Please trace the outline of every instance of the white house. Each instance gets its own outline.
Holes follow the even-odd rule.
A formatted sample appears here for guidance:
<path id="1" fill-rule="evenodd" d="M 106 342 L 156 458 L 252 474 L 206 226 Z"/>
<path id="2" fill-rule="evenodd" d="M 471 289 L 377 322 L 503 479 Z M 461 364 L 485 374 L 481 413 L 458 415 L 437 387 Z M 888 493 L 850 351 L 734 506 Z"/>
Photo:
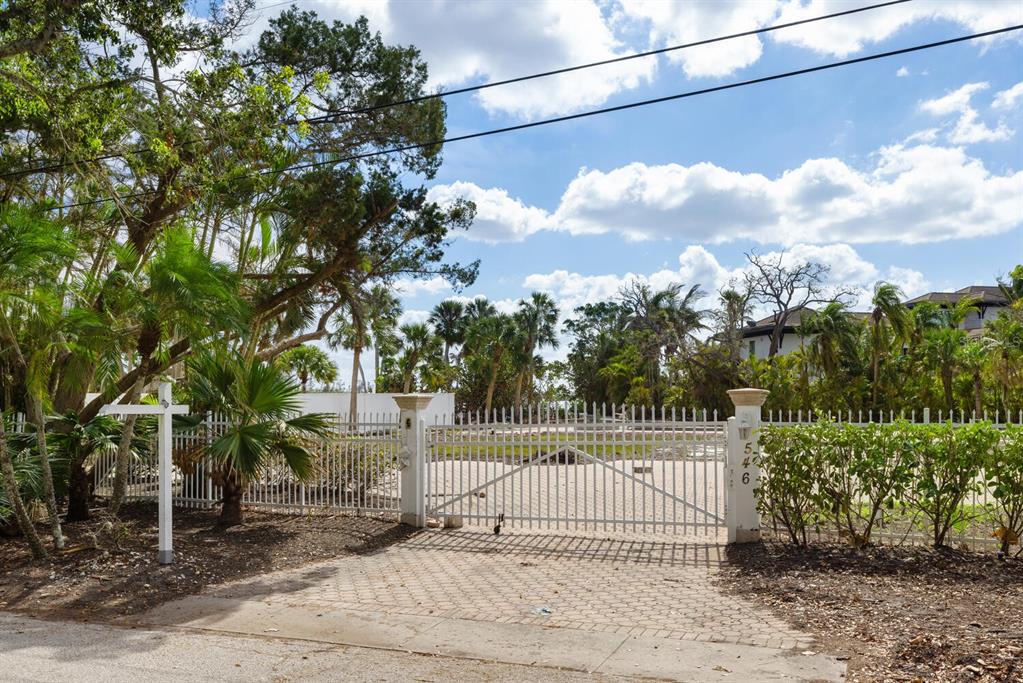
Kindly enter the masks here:
<path id="1" fill-rule="evenodd" d="M 964 297 L 970 297 L 974 299 L 978 310 L 970 313 L 960 327 L 968 331 L 981 330 L 986 322 L 996 318 L 1003 313 L 1009 304 L 1008 300 L 997 286 L 980 286 L 976 285 L 963 288 L 954 292 L 931 292 L 909 300 L 905 304 L 909 309 L 924 301 L 934 302 L 943 308 L 954 305 Z"/>
<path id="2" fill-rule="evenodd" d="M 964 297 L 970 297 L 976 300 L 977 311 L 971 312 L 959 327 L 974 335 L 979 335 L 986 322 L 999 316 L 1010 303 L 997 286 L 984 286 L 976 285 L 963 288 L 954 292 L 931 292 L 906 301 L 902 304 L 911 309 L 924 301 L 934 302 L 943 308 L 953 305 Z M 742 358 L 746 359 L 752 356 L 763 358 L 769 355 L 771 334 L 777 316 L 773 314 L 757 321 L 748 321 L 743 331 Z M 804 307 L 790 311 L 783 333 L 782 343 L 777 354 L 784 355 L 797 349 L 810 341 L 797 334 L 796 329 L 804 317 L 814 310 L 810 308 Z M 862 318 L 870 314 L 859 312 L 850 312 L 851 316 Z"/>
<path id="3" fill-rule="evenodd" d="M 751 357 L 765 358 L 769 355 L 772 332 L 778 315 L 773 314 L 756 321 L 748 321 L 742 332 L 743 342 L 740 350 L 742 359 L 747 359 Z M 779 355 L 787 354 L 801 347 L 805 340 L 796 333 L 796 328 L 807 314 L 812 313 L 813 309 L 803 307 L 789 312 L 783 331 L 781 342 L 778 351 Z"/>

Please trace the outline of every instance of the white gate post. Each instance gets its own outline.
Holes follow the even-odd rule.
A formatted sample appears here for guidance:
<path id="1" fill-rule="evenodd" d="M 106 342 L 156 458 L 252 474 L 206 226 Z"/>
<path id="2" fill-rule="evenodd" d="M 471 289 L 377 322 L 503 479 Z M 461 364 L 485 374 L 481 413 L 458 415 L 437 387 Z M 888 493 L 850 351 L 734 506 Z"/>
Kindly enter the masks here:
<path id="1" fill-rule="evenodd" d="M 760 541 L 760 516 L 756 506 L 754 490 L 759 484 L 760 471 L 753 458 L 759 454 L 759 431 L 761 423 L 761 407 L 769 394 L 767 390 L 746 388 L 727 391 L 734 404 L 736 415 L 728 420 L 726 472 L 726 499 L 725 508 L 728 543 L 747 543 Z"/>
<path id="2" fill-rule="evenodd" d="M 400 410 L 399 418 L 402 441 L 399 457 L 400 481 L 400 523 L 419 528 L 426 527 L 426 480 L 425 435 L 422 427 L 423 411 L 434 397 L 429 394 L 402 394 L 393 397 Z"/>

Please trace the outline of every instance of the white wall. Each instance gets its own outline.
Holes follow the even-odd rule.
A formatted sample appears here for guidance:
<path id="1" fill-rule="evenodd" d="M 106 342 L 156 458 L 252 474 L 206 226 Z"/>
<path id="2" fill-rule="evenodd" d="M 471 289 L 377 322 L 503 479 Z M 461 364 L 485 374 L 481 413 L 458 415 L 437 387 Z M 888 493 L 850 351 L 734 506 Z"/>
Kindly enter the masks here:
<path id="1" fill-rule="evenodd" d="M 750 356 L 750 343 L 753 342 L 755 354 L 756 358 L 768 358 L 770 347 L 770 334 L 765 334 L 754 337 L 744 338 L 740 350 L 742 359 L 748 359 Z M 798 335 L 794 333 L 786 333 L 783 337 L 781 345 L 779 349 L 779 355 L 784 355 L 792 352 L 800 348 L 804 343 L 808 343 L 809 340 L 804 340 Z"/>
<path id="2" fill-rule="evenodd" d="M 299 395 L 303 413 L 321 412 L 325 413 L 347 415 L 350 407 L 350 392 L 306 392 Z M 360 420 L 364 414 L 368 420 L 377 421 L 397 420 L 399 410 L 393 398 L 397 394 L 387 393 L 359 393 L 357 403 Z M 454 393 L 437 393 L 424 412 L 424 418 L 428 424 L 445 416 L 449 417 L 454 414 Z"/>

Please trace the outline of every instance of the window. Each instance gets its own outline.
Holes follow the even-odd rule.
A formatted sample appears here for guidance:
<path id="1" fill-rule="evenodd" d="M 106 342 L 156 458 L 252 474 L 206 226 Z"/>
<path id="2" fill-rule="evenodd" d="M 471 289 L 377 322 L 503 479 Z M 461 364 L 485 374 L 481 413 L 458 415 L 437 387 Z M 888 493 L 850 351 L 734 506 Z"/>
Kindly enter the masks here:
<path id="1" fill-rule="evenodd" d="M 756 344 L 755 340 L 751 340 L 750 342 L 749 340 L 749 357 L 754 357 L 756 356 L 756 352 L 755 350 Z"/>

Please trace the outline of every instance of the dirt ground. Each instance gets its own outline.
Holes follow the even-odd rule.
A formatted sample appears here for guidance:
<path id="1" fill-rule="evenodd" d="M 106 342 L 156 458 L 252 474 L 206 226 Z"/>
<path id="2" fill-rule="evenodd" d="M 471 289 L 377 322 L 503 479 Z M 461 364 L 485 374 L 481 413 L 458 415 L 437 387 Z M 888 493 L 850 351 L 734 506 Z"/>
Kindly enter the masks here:
<path id="1" fill-rule="evenodd" d="M 1000 560 L 994 555 L 917 547 L 873 548 L 859 553 L 842 546 L 821 544 L 802 549 L 775 542 L 729 548 L 729 562 L 719 578 L 725 590 L 761 602 L 794 626 L 812 633 L 818 640 L 820 650 L 847 659 L 850 681 L 1023 681 L 1023 559 Z"/>
<path id="2" fill-rule="evenodd" d="M 33 562 L 25 543 L 19 539 L 0 538 L 0 610 L 46 617 L 100 620 L 141 612 L 164 602 L 199 592 L 206 586 L 257 575 L 341 555 L 367 553 L 405 538 L 415 531 L 395 523 L 369 517 L 280 515 L 246 511 L 246 524 L 228 529 L 215 528 L 218 510 L 174 510 L 174 565 L 162 566 L 157 563 L 156 505 L 140 504 L 123 507 L 120 521 L 114 521 L 99 508 L 89 522 L 64 525 L 68 548 L 62 553 L 54 553 L 49 561 Z"/>

